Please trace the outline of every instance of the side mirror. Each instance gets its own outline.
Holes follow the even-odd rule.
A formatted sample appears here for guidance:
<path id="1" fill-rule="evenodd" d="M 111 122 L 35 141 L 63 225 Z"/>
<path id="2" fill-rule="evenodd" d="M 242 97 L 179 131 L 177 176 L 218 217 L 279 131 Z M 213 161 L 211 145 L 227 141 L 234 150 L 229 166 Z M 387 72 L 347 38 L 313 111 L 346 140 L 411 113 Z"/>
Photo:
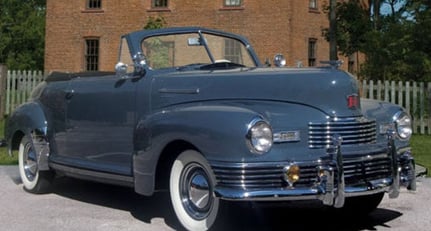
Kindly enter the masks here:
<path id="1" fill-rule="evenodd" d="M 116 75 L 120 77 L 122 77 L 126 75 L 127 73 L 128 65 L 121 62 L 118 62 L 115 66 Z"/>

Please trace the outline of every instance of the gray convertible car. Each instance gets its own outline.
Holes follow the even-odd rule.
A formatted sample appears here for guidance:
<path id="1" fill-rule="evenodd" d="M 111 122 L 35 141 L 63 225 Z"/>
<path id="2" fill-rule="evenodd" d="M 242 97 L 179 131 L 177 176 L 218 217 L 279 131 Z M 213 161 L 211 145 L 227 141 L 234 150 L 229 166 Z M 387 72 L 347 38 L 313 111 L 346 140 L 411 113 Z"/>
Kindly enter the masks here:
<path id="1" fill-rule="evenodd" d="M 118 185 L 133 187 L 136 193 L 149 196 L 160 190 L 168 190 L 175 213 L 182 225 L 189 230 L 206 230 L 212 228 L 222 204 L 228 201 L 261 201 L 272 202 L 302 200 L 320 201 L 323 205 L 358 212 L 367 213 L 377 208 L 386 192 L 390 198 L 397 198 L 401 186 L 415 191 L 414 160 L 408 143 L 412 132 L 410 116 L 401 106 L 360 98 L 357 82 L 350 74 L 331 65 L 313 68 L 294 68 L 282 67 L 283 57 L 278 55 L 272 68 L 262 64 L 247 39 L 238 35 L 194 26 L 132 32 L 122 36 L 117 64 L 114 72 L 68 73 L 53 73 L 34 89 L 28 102 L 22 105 L 8 118 L 5 134 L 11 153 L 16 149 L 19 157 L 19 170 L 25 191 L 36 193 L 49 192 L 49 186 L 56 176 L 67 176 Z"/>

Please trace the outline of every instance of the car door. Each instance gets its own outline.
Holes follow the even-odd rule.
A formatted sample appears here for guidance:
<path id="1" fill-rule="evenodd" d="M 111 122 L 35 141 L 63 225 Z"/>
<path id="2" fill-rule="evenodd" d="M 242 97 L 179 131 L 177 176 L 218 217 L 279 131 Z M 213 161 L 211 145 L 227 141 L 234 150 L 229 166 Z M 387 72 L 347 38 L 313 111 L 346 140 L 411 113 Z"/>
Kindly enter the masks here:
<path id="1" fill-rule="evenodd" d="M 60 154 L 60 159 L 67 164 L 73 166 L 90 170 L 94 170 L 123 175 L 132 175 L 133 134 L 136 117 L 136 86 L 138 81 L 131 79 L 122 79 L 114 75 L 111 76 L 91 77 L 77 78 L 72 80 L 67 98 L 66 123 L 66 133 L 65 146 Z"/>

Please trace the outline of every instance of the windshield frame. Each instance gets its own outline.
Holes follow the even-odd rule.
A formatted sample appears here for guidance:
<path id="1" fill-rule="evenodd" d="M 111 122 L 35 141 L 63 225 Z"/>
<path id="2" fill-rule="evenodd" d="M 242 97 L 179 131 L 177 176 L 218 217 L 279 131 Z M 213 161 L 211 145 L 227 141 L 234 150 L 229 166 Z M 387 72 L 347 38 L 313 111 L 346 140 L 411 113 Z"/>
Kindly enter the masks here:
<path id="1" fill-rule="evenodd" d="M 214 57 L 212 52 L 205 39 L 205 36 L 210 35 L 223 37 L 236 40 L 242 44 L 253 66 L 247 66 L 251 68 L 262 66 L 262 65 L 252 47 L 246 38 L 242 36 L 236 34 L 215 30 L 197 27 L 179 27 L 177 28 L 168 28 L 152 30 L 145 30 L 133 32 L 125 35 L 121 38 L 126 38 L 128 41 L 128 47 L 131 57 L 138 53 L 145 54 L 142 48 L 143 41 L 147 39 L 152 37 L 173 35 L 190 34 L 198 34 L 207 52 L 210 59 L 213 64 L 217 61 Z M 154 70 L 150 66 L 148 70 Z"/>

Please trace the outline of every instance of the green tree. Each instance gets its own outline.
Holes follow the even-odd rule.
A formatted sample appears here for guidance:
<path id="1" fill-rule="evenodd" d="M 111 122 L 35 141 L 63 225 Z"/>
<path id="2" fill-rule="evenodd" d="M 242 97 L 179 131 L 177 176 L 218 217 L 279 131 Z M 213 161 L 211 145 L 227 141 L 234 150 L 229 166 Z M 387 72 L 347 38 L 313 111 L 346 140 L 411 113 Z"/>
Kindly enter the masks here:
<path id="1" fill-rule="evenodd" d="M 0 0 L 0 63 L 3 63 L 7 65 L 9 69 L 22 70 L 43 70 L 44 60 L 44 46 L 45 24 L 45 18 L 46 0 Z"/>
<path id="2" fill-rule="evenodd" d="M 144 29 L 159 29 L 165 27 L 167 23 L 166 23 L 165 19 L 161 16 L 154 17 L 150 16 L 145 26 L 144 25 Z"/>
<path id="3" fill-rule="evenodd" d="M 411 59 L 409 63 L 414 71 L 412 78 L 419 81 L 424 81 L 428 82 L 431 81 L 431 0 L 407 0 L 406 6 L 407 16 L 413 23 L 411 31 L 412 35 L 411 44 L 412 49 L 415 55 Z"/>
<path id="4" fill-rule="evenodd" d="M 394 22 L 394 19 L 390 17 L 382 17 L 381 22 L 382 28 L 379 30 L 373 30 L 367 33 L 367 42 L 364 46 L 363 52 L 365 53 L 367 58 L 361 70 L 361 76 L 366 79 L 385 80 L 412 80 L 411 75 L 413 72 L 412 67 L 409 63 L 414 55 L 414 51 L 411 47 L 412 38 L 411 29 L 411 25 L 408 21 L 400 22 Z"/>
<path id="5" fill-rule="evenodd" d="M 163 42 L 160 37 L 148 38 L 144 43 L 147 50 L 147 60 L 148 64 L 152 66 L 152 68 L 161 68 L 168 67 L 169 63 L 169 53 L 168 55 L 169 49 L 168 44 Z M 165 27 L 167 23 L 166 23 L 165 19 L 161 16 L 155 17 L 149 17 L 144 29 L 149 30 L 155 29 L 159 29 Z"/>
<path id="6" fill-rule="evenodd" d="M 361 79 L 390 80 L 431 81 L 431 0 L 377 0 L 368 2 L 371 7 L 367 9 L 359 1 L 351 0 L 351 1 L 339 3 L 336 8 L 337 20 L 336 38 L 337 42 L 338 50 L 345 55 L 348 56 L 356 52 L 361 52 L 365 54 L 366 59 L 361 68 L 358 74 Z M 383 13 L 381 11 L 382 5 L 390 9 Z"/>
<path id="7" fill-rule="evenodd" d="M 359 2 L 353 1 L 342 3 L 337 3 L 336 10 L 336 18 L 337 22 L 336 35 L 336 41 L 339 52 L 346 56 L 352 55 L 356 52 L 364 50 L 362 49 L 367 40 L 366 34 L 372 29 L 369 16 L 367 10 L 362 7 Z M 329 41 L 329 29 L 324 29 L 324 34 L 325 38 Z"/>

